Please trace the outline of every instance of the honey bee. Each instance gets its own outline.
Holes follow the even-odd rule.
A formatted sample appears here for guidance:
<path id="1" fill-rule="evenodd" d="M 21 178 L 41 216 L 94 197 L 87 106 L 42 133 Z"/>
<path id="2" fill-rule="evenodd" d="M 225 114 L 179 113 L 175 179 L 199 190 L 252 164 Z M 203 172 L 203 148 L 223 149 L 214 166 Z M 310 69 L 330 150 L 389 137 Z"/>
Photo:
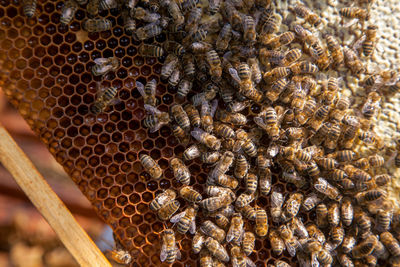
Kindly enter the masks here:
<path id="1" fill-rule="evenodd" d="M 131 17 L 137 20 L 140 20 L 145 22 L 152 23 L 159 21 L 161 18 L 160 14 L 157 13 L 153 13 L 148 10 L 141 7 L 137 7 L 133 9 L 132 8 L 130 13 Z"/>
<path id="2" fill-rule="evenodd" d="M 228 228 L 230 221 L 226 216 L 221 213 L 217 213 L 215 216 L 215 221 L 218 226 L 226 231 Z"/>
<path id="3" fill-rule="evenodd" d="M 89 17 L 94 17 L 98 15 L 99 9 L 99 0 L 89 0 L 87 5 L 86 8 L 87 12 Z"/>
<path id="4" fill-rule="evenodd" d="M 302 206 L 305 211 L 309 211 L 315 208 L 321 201 L 321 200 L 318 196 L 318 195 L 314 193 L 310 193 L 304 200 L 302 204 Z"/>
<path id="5" fill-rule="evenodd" d="M 252 78 L 251 79 L 257 84 L 261 82 L 262 78 L 261 70 L 260 67 L 259 62 L 257 58 L 249 58 L 247 61 L 248 65 L 250 66 Z"/>
<path id="6" fill-rule="evenodd" d="M 324 244 L 326 240 L 325 236 L 321 230 L 314 224 L 310 224 L 306 226 L 306 228 L 310 237 L 316 240 L 322 244 Z"/>
<path id="7" fill-rule="evenodd" d="M 210 212 L 212 212 L 229 205 L 233 202 L 234 198 L 229 194 L 223 194 L 215 197 L 211 197 L 204 199 L 203 200 L 199 202 L 199 205 Z"/>
<path id="8" fill-rule="evenodd" d="M 138 49 L 139 55 L 146 57 L 160 57 L 164 55 L 164 50 L 163 48 L 156 45 L 145 44 L 141 44 Z"/>
<path id="9" fill-rule="evenodd" d="M 171 74 L 168 80 L 168 84 L 173 87 L 176 87 L 178 84 L 181 78 L 180 75 L 181 77 L 181 72 L 179 68 L 175 68 Z"/>
<path id="10" fill-rule="evenodd" d="M 228 23 L 226 23 L 222 28 L 220 31 L 216 41 L 216 49 L 220 51 L 223 51 L 227 49 L 232 38 L 232 26 Z"/>
<path id="11" fill-rule="evenodd" d="M 337 203 L 333 203 L 329 206 L 328 211 L 328 216 L 327 214 L 328 222 L 331 226 L 338 226 L 340 221 L 340 213 L 339 206 Z"/>
<path id="12" fill-rule="evenodd" d="M 252 221 L 255 220 L 256 216 L 256 211 L 252 206 L 248 205 L 247 206 L 243 206 L 245 207 L 239 209 L 239 210 L 246 219 L 247 217 L 247 219 Z"/>
<path id="13" fill-rule="evenodd" d="M 100 0 L 99 3 L 99 9 L 102 10 L 106 10 L 113 9 L 118 7 L 118 2 L 114 0 Z"/>
<path id="14" fill-rule="evenodd" d="M 174 71 L 176 67 L 178 62 L 178 58 L 173 54 L 168 54 L 168 55 L 161 69 L 161 78 L 164 80 L 168 79 L 171 75 L 173 71 Z"/>
<path id="15" fill-rule="evenodd" d="M 186 97 L 186 96 L 192 88 L 192 82 L 185 78 L 181 79 L 183 80 L 180 80 L 178 87 L 177 95 L 180 97 Z"/>
<path id="16" fill-rule="evenodd" d="M 149 206 L 151 210 L 156 211 L 158 210 L 168 202 L 175 199 L 176 197 L 176 193 L 172 189 L 168 189 L 166 190 L 155 197 L 151 202 Z"/>
<path id="17" fill-rule="evenodd" d="M 246 187 L 247 193 L 252 194 L 254 194 L 256 192 L 258 183 L 258 177 L 253 173 L 248 173 L 248 174 L 245 178 Z"/>
<path id="18" fill-rule="evenodd" d="M 229 256 L 224 247 L 216 240 L 211 237 L 208 237 L 205 241 L 205 245 L 212 255 L 219 260 L 223 261 L 224 262 L 228 262 L 229 260 Z"/>
<path id="19" fill-rule="evenodd" d="M 132 257 L 129 252 L 121 249 L 115 249 L 113 250 L 108 250 L 106 254 L 110 254 L 109 255 L 113 261 L 119 264 L 122 264 L 127 265 L 132 262 Z"/>
<path id="20" fill-rule="evenodd" d="M 60 22 L 63 24 L 69 24 L 70 21 L 74 18 L 75 14 L 78 9 L 79 6 L 78 5 L 75 1 L 71 0 L 64 2 L 64 6 L 62 7 L 61 12 Z M 32 16 L 27 16 L 30 17 Z M 33 14 L 32 15 L 33 17 Z"/>
<path id="21" fill-rule="evenodd" d="M 197 231 L 193 237 L 192 244 L 192 249 L 193 253 L 198 254 L 202 248 L 205 240 L 206 238 L 201 232 Z"/>
<path id="22" fill-rule="evenodd" d="M 190 79 L 191 79 L 194 77 L 195 73 L 195 67 L 193 59 L 191 55 L 189 54 L 185 54 L 183 57 L 183 69 L 186 76 Z"/>
<path id="23" fill-rule="evenodd" d="M 311 47 L 309 50 L 309 51 L 311 55 L 314 59 L 317 64 L 318 68 L 321 70 L 325 70 L 330 66 L 331 62 L 330 56 L 327 50 L 323 48 L 320 42 L 315 42 Z"/>
<path id="24" fill-rule="evenodd" d="M 314 188 L 319 192 L 331 199 L 339 202 L 342 198 L 342 196 L 337 188 L 328 183 L 324 178 L 320 177 L 321 178 L 318 178 L 314 184 Z"/>
<path id="25" fill-rule="evenodd" d="M 281 260 L 277 260 L 275 263 L 275 267 L 289 267 L 290 265 L 286 262 Z"/>
<path id="26" fill-rule="evenodd" d="M 272 228 L 269 232 L 269 238 L 271 245 L 273 253 L 278 256 L 282 254 L 285 249 L 285 244 L 283 240 L 281 239 L 279 234 L 277 230 L 273 229 Z"/>
<path id="27" fill-rule="evenodd" d="M 316 210 L 316 216 L 317 214 L 316 222 L 319 227 L 324 228 L 328 226 L 328 210 L 327 206 L 323 203 L 321 203 L 317 205 Z"/>
<path id="28" fill-rule="evenodd" d="M 377 228 L 382 232 L 387 231 L 389 230 L 392 219 L 392 214 L 391 212 L 387 210 L 379 209 L 376 215 L 377 224 Z"/>
<path id="29" fill-rule="evenodd" d="M 349 256 L 345 254 L 339 254 L 337 257 L 339 262 L 341 265 L 342 266 L 353 267 L 354 265 L 354 264 L 351 259 L 350 256 Z"/>
<path id="30" fill-rule="evenodd" d="M 272 83 L 271 87 L 267 91 L 265 94 L 265 95 L 271 102 L 275 102 L 279 97 L 279 96 L 285 89 L 289 83 L 289 81 L 285 78 L 280 78 Z"/>
<path id="31" fill-rule="evenodd" d="M 238 184 L 238 181 L 234 178 L 230 176 L 225 174 L 221 174 L 221 175 L 214 178 L 209 177 L 210 181 L 212 181 L 212 182 L 227 188 L 233 189 L 237 188 Z"/>
<path id="32" fill-rule="evenodd" d="M 193 131 L 191 131 L 191 135 L 199 142 L 205 145 L 211 149 L 215 150 L 219 150 L 221 146 L 221 140 L 217 139 L 215 136 L 208 133 L 199 128 L 195 127 Z"/>
<path id="33" fill-rule="evenodd" d="M 376 110 L 379 109 L 379 103 L 381 99 L 381 96 L 376 92 L 370 92 L 367 97 L 367 99 L 363 106 L 361 111 L 365 118 L 370 119 L 376 114 Z"/>
<path id="34" fill-rule="evenodd" d="M 244 35 L 243 37 L 245 42 L 252 43 L 254 43 L 256 39 L 256 34 L 255 23 L 254 19 L 250 16 L 245 16 L 244 19 L 243 23 Z"/>
<path id="35" fill-rule="evenodd" d="M 308 232 L 306 228 L 301 219 L 294 217 L 290 223 L 291 226 L 293 230 L 295 235 L 302 239 L 304 238 L 308 238 L 309 236 Z"/>
<path id="36" fill-rule="evenodd" d="M 145 104 L 144 106 L 146 111 L 150 114 L 144 118 L 143 123 L 143 125 L 148 128 L 149 128 L 151 134 L 152 133 L 158 131 L 161 127 L 169 123 L 170 122 L 170 118 L 168 113 L 166 112 L 162 112 L 160 111 L 156 108 L 154 106 Z"/>
<path id="37" fill-rule="evenodd" d="M 205 267 L 213 267 L 213 259 L 208 250 L 201 250 L 200 253 L 200 266 Z"/>
<path id="38" fill-rule="evenodd" d="M 255 265 L 255 263 L 245 255 L 240 249 L 241 248 L 237 246 L 233 246 L 231 249 L 231 253 L 232 259 L 231 257 L 232 266 L 236 267 L 243 266 L 250 266 L 254 267 Z"/>
<path id="39" fill-rule="evenodd" d="M 190 175 L 191 177 L 189 170 L 181 160 L 177 158 L 172 158 L 170 161 L 170 165 L 174 173 L 174 175 L 177 180 L 178 181 L 185 185 L 189 185 L 190 181 Z"/>
<path id="40" fill-rule="evenodd" d="M 244 230 L 243 226 L 244 224 L 242 217 L 243 216 L 239 213 L 234 213 L 231 219 L 231 224 L 226 236 L 226 240 L 227 242 L 231 242 L 235 244 L 239 244 L 243 238 Z"/>
<path id="41" fill-rule="evenodd" d="M 261 48 L 259 52 L 259 59 L 262 65 L 268 66 L 270 62 L 279 65 L 277 64 L 281 64 L 285 57 L 285 54 L 279 51 L 272 50 L 268 50 L 265 48 Z"/>
<path id="42" fill-rule="evenodd" d="M 346 47 L 344 47 L 343 50 L 345 62 L 346 66 L 351 70 L 352 74 L 359 75 L 365 72 L 366 70 L 363 64 L 358 57 L 356 53 L 353 49 Z"/>
<path id="43" fill-rule="evenodd" d="M 268 217 L 266 211 L 263 209 L 258 207 L 257 209 L 256 207 L 256 213 L 255 224 L 256 222 L 255 231 L 256 235 L 257 235 L 260 237 L 264 237 L 267 235 L 269 227 L 268 224 Z"/>
<path id="44" fill-rule="evenodd" d="M 96 65 L 95 64 L 92 68 L 92 74 L 95 76 L 103 76 L 107 74 L 108 72 L 112 71 L 116 71 L 120 64 L 117 57 L 110 57 L 108 58 L 96 58 L 94 61 Z"/>
<path id="45" fill-rule="evenodd" d="M 231 113 L 217 109 L 216 114 L 216 118 L 222 122 L 235 125 L 236 126 L 245 125 L 247 122 L 247 117 L 244 115 L 240 113 Z"/>
<path id="46" fill-rule="evenodd" d="M 115 87 L 100 87 L 97 93 L 97 97 L 90 109 L 93 114 L 97 115 L 105 111 L 106 108 L 111 105 L 118 103 L 120 101 L 116 98 L 115 98 L 119 90 Z"/>
<path id="47" fill-rule="evenodd" d="M 214 125 L 214 130 L 217 136 L 224 138 L 234 138 L 236 137 L 236 133 L 235 132 L 229 125 L 217 122 L 215 122 Z"/>
<path id="48" fill-rule="evenodd" d="M 373 53 L 376 45 L 377 39 L 376 34 L 377 36 L 378 27 L 375 25 L 368 25 L 366 31 L 365 30 L 365 35 L 358 40 L 353 46 L 356 49 L 361 46 L 364 56 L 367 57 L 371 56 Z"/>
<path id="49" fill-rule="evenodd" d="M 162 30 L 161 26 L 157 25 L 157 24 L 155 21 L 154 23 L 150 23 L 142 27 L 136 29 L 136 30 L 133 35 L 134 39 L 141 41 L 148 39 L 149 39 L 158 35 L 161 34 Z"/>
<path id="50" fill-rule="evenodd" d="M 176 260 L 180 260 L 181 256 L 180 250 L 179 249 L 176 244 L 174 231 L 171 229 L 165 229 L 162 236 L 162 245 L 161 249 L 160 258 L 161 262 L 165 261 L 170 264 L 174 262 Z"/>
<path id="51" fill-rule="evenodd" d="M 179 209 L 180 205 L 179 201 L 175 200 L 171 200 L 164 205 L 158 210 L 158 215 L 160 219 L 165 221 L 169 220 L 174 213 Z"/>
<path id="52" fill-rule="evenodd" d="M 289 7 L 289 9 L 295 13 L 298 17 L 303 18 L 308 23 L 313 26 L 318 27 L 322 21 L 320 17 L 305 6 L 301 3 L 297 3 L 294 7 Z"/>
<path id="53" fill-rule="evenodd" d="M 202 101 L 200 114 L 201 118 L 201 124 L 203 128 L 206 132 L 210 133 L 212 132 L 214 127 L 213 123 L 213 119 L 215 112 L 217 108 L 218 102 L 217 100 L 214 100 L 210 103 L 206 101 Z"/>
<path id="54" fill-rule="evenodd" d="M 242 249 L 244 253 L 247 257 L 249 255 L 253 252 L 255 245 L 255 235 L 251 232 L 245 232 L 243 235 Z"/>
<path id="55" fill-rule="evenodd" d="M 354 214 L 354 212 L 352 204 L 350 199 L 348 198 L 344 198 L 341 204 L 341 216 L 343 225 L 348 226 L 350 226 L 353 220 Z"/>
<path id="56" fill-rule="evenodd" d="M 315 160 L 318 165 L 319 166 L 324 169 L 327 170 L 332 170 L 338 167 L 338 164 L 335 159 L 330 158 L 320 157 L 321 158 L 316 158 L 316 160 Z"/>
<path id="57" fill-rule="evenodd" d="M 286 201 L 284 205 L 283 210 L 282 218 L 285 222 L 286 221 L 295 217 L 298 213 L 302 203 L 304 197 L 302 194 L 298 193 L 293 193 L 295 194 L 290 195 L 288 199 Z"/>
<path id="58" fill-rule="evenodd" d="M 220 158 L 221 154 L 217 151 L 214 151 L 210 152 L 206 152 L 201 154 L 200 156 L 200 160 L 204 163 L 209 164 L 213 164 L 217 162 Z"/>
<path id="59" fill-rule="evenodd" d="M 291 71 L 289 67 L 275 67 L 270 71 L 266 72 L 263 77 L 266 83 L 271 83 L 275 81 L 286 77 L 290 74 L 291 74 Z"/>
<path id="60" fill-rule="evenodd" d="M 290 256 L 294 257 L 296 255 L 296 251 L 299 246 L 299 242 L 298 241 L 294 236 L 292 231 L 289 226 L 288 226 L 284 224 L 279 227 L 279 234 L 282 239 L 284 242 L 287 250 Z"/>
<path id="61" fill-rule="evenodd" d="M 380 174 L 382 175 L 378 175 L 374 177 L 374 179 L 377 185 L 380 186 L 384 186 L 390 183 L 392 179 L 392 177 L 390 175 L 386 174 Z"/>
<path id="62" fill-rule="evenodd" d="M 157 81 L 154 79 L 153 79 L 147 83 L 145 87 L 141 82 L 137 81 L 136 80 L 136 85 L 139 92 L 143 97 L 144 99 L 144 103 L 150 105 L 155 106 L 157 102 L 156 97 L 155 97 Z"/>
<path id="63" fill-rule="evenodd" d="M 236 159 L 234 173 L 235 177 L 239 179 L 243 179 L 247 174 L 249 168 L 249 164 L 246 159 L 242 154 L 239 154 Z"/>
<path id="64" fill-rule="evenodd" d="M 188 230 L 191 234 L 195 234 L 196 230 L 195 218 L 197 213 L 198 208 L 195 204 L 195 206 L 190 206 L 184 211 L 175 215 L 170 219 L 171 223 L 177 223 L 177 229 L 178 233 L 185 234 Z"/>
<path id="65" fill-rule="evenodd" d="M 178 104 L 174 104 L 170 109 L 170 113 L 171 115 L 180 127 L 186 132 L 188 132 L 190 129 L 190 122 L 189 118 L 187 114 L 184 110 L 182 106 Z"/>
<path id="66" fill-rule="evenodd" d="M 371 167 L 381 167 L 383 166 L 385 162 L 383 157 L 379 155 L 375 155 L 373 156 L 369 156 L 368 159 L 369 162 Z"/>
<path id="67" fill-rule="evenodd" d="M 174 24 L 178 26 L 183 24 L 185 19 L 178 5 L 175 1 L 170 1 L 168 5 L 168 12 L 172 18 L 174 23 Z"/>
<path id="68" fill-rule="evenodd" d="M 363 204 L 366 202 L 376 201 L 376 200 L 380 199 L 384 196 L 383 192 L 377 189 L 373 189 L 366 191 L 357 193 L 355 196 L 355 198 L 359 204 Z"/>
<path id="69" fill-rule="evenodd" d="M 267 42 L 263 44 L 265 45 L 271 49 L 276 49 L 283 46 L 287 45 L 293 42 L 295 38 L 295 34 L 293 32 L 289 31 L 287 32 L 285 32 L 273 38 L 267 40 Z"/>
<path id="70" fill-rule="evenodd" d="M 350 162 L 354 160 L 357 155 L 356 153 L 350 150 L 340 150 L 335 153 L 336 157 L 336 159 L 340 162 Z"/>
<path id="71" fill-rule="evenodd" d="M 367 240 L 364 241 L 355 246 L 352 250 L 352 257 L 356 259 L 359 258 L 361 258 L 367 256 L 371 254 L 375 246 L 375 243 L 367 239 Z"/>
<path id="72" fill-rule="evenodd" d="M 24 0 L 22 3 L 23 7 L 23 11 L 26 17 L 27 16 L 29 18 L 33 17 L 35 15 L 37 3 L 37 0 Z"/>
<path id="73" fill-rule="evenodd" d="M 209 72 L 213 79 L 213 80 L 218 81 L 221 77 L 222 74 L 221 61 L 216 51 L 214 50 L 210 50 L 206 52 L 206 58 L 207 62 L 209 65 Z"/>
<path id="74" fill-rule="evenodd" d="M 167 41 L 169 42 L 165 42 L 164 45 L 163 44 L 165 50 L 170 53 L 174 53 L 176 56 L 181 57 L 185 52 L 185 48 L 180 44 L 174 41 Z"/>
<path id="75" fill-rule="evenodd" d="M 103 18 L 100 18 L 96 19 L 88 19 L 83 23 L 83 27 L 86 31 L 91 32 L 100 32 L 110 30 L 112 26 L 112 22 L 109 20 Z"/>
<path id="76" fill-rule="evenodd" d="M 124 28 L 127 33 L 130 34 L 134 34 L 132 33 L 136 31 L 136 21 L 130 17 L 132 16 L 129 15 L 129 11 L 125 9 L 121 13 L 124 24 Z"/>
<path id="77" fill-rule="evenodd" d="M 179 192 L 181 197 L 187 201 L 196 203 L 202 200 L 202 197 L 200 193 L 195 190 L 192 186 L 183 186 L 180 190 Z"/>
<path id="78" fill-rule="evenodd" d="M 345 232 L 342 226 L 338 225 L 340 226 L 335 226 L 331 228 L 330 232 L 330 236 L 332 241 L 332 245 L 335 247 L 339 246 L 343 241 Z"/>
<path id="79" fill-rule="evenodd" d="M 342 249 L 344 253 L 350 253 L 356 244 L 356 240 L 354 234 L 352 233 L 348 234 L 346 234 L 343 239 L 343 241 L 341 245 Z"/>
<path id="80" fill-rule="evenodd" d="M 197 25 L 201 19 L 202 13 L 203 13 L 203 9 L 201 8 L 193 8 L 188 15 L 186 22 L 185 29 L 187 32 L 189 31 Z"/>
<path id="81" fill-rule="evenodd" d="M 273 142 L 274 141 L 279 139 L 279 134 L 280 130 L 278 124 L 276 111 L 272 107 L 268 107 L 260 114 L 256 117 L 254 117 L 254 122 L 261 128 L 265 130 Z M 261 115 L 266 115 L 264 116 Z"/>
<path id="82" fill-rule="evenodd" d="M 225 174 L 232 164 L 234 159 L 234 156 L 232 152 L 228 151 L 224 152 L 224 153 L 215 167 L 210 173 L 209 175 L 210 177 L 215 178 L 223 174 Z"/>
<path id="83" fill-rule="evenodd" d="M 318 67 L 314 64 L 308 61 L 300 61 L 298 62 L 293 64 L 289 67 L 291 72 L 294 74 L 313 74 L 319 71 Z"/>
<path id="84" fill-rule="evenodd" d="M 254 199 L 254 195 L 247 194 L 245 193 L 241 193 L 237 198 L 235 204 L 236 207 L 241 208 L 242 208 L 247 205 L 251 203 Z"/>
<path id="85" fill-rule="evenodd" d="M 344 7 L 346 8 L 341 8 L 339 11 L 339 13 L 342 17 L 352 19 L 359 19 L 357 20 L 361 23 L 362 27 L 364 26 L 364 22 L 368 20 L 370 16 L 369 12 L 365 9 L 364 9 L 357 7 Z M 347 24 L 343 26 L 347 27 L 353 24 L 351 23 Z"/>
<path id="86" fill-rule="evenodd" d="M 335 37 L 331 35 L 324 35 L 325 40 L 326 38 L 327 47 L 331 54 L 331 56 L 335 65 L 335 66 L 339 66 L 343 63 L 344 59 L 343 49 Z"/>
<path id="87" fill-rule="evenodd" d="M 174 124 L 171 126 L 174 136 L 179 139 L 180 142 L 185 145 L 188 143 L 190 138 L 188 134 L 178 125 Z"/>
<path id="88" fill-rule="evenodd" d="M 200 115 L 198 111 L 193 105 L 189 104 L 188 104 L 184 106 L 184 110 L 187 114 L 189 118 L 191 125 L 195 127 L 200 127 L 201 121 Z"/>
<path id="89" fill-rule="evenodd" d="M 260 102 L 262 99 L 262 94 L 255 88 L 253 83 L 251 79 L 251 72 L 249 66 L 245 63 L 241 63 L 239 66 L 239 72 L 238 72 L 233 68 L 229 68 L 229 72 L 233 79 L 240 85 L 240 89 L 239 92 L 244 96 L 251 100 L 255 101 L 256 102 Z"/>
<path id="90" fill-rule="evenodd" d="M 389 232 L 384 232 L 380 234 L 380 240 L 389 252 L 389 253 L 395 257 L 396 257 L 400 256 L 400 245 L 397 239 Z"/>
<path id="91" fill-rule="evenodd" d="M 208 11 L 210 14 L 211 15 L 215 15 L 219 10 L 221 6 L 222 1 L 220 0 L 209 0 L 208 2 L 209 6 L 208 7 Z"/>

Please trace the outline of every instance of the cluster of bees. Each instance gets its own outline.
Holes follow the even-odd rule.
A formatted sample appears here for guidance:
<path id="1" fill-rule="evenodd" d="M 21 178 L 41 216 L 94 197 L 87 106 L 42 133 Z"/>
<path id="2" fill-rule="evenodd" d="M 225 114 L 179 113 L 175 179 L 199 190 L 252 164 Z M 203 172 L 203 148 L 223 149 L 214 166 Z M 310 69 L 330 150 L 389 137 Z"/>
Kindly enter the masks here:
<path id="1" fill-rule="evenodd" d="M 124 23 L 125 31 L 138 41 L 146 41 L 162 33 L 168 36 L 162 46 L 146 42 L 139 46 L 138 53 L 144 57 L 166 58 L 161 70 L 161 79 L 177 90 L 176 95 L 186 103 L 172 105 L 168 113 L 157 109 L 156 91 L 157 81 L 136 82 L 137 88 L 144 100 L 144 107 L 148 114 L 142 123 L 151 133 L 169 125 L 176 137 L 186 148 L 183 154 L 172 158 L 169 163 L 175 178 L 183 186 L 178 190 L 168 189 L 156 196 L 150 204 L 150 209 L 157 213 L 160 220 L 174 224 L 162 232 L 161 262 L 172 263 L 180 258 L 180 251 L 175 239 L 175 232 L 192 235 L 192 252 L 199 255 L 200 266 L 224 266 L 230 262 L 235 266 L 256 266 L 249 257 L 254 251 L 256 239 L 268 239 L 274 256 L 281 256 L 285 251 L 302 266 L 376 266 L 379 260 L 385 260 L 394 266 L 400 266 L 400 215 L 386 196 L 392 177 L 385 172 L 385 145 L 374 132 L 370 120 L 376 115 L 380 105 L 382 89 L 397 91 L 400 87 L 397 72 L 386 70 L 369 74 L 362 58 L 372 56 L 377 39 L 377 26 L 364 24 L 368 21 L 371 1 L 359 0 L 360 5 L 340 9 L 339 13 L 347 22 L 345 26 L 360 25 L 365 33 L 352 45 L 343 47 L 334 36 L 324 32 L 322 20 L 316 13 L 299 2 L 288 8 L 296 19 L 284 21 L 270 0 L 212 0 L 208 1 L 182 0 L 145 1 L 141 0 L 119 1 L 113 0 L 65 1 L 60 22 L 68 25 L 80 5 L 86 5 L 88 17 L 83 23 L 83 29 L 89 32 L 109 31 L 113 26 L 110 20 L 97 17 L 99 10 L 120 8 Z M 367 74 L 362 84 L 369 93 L 361 106 L 352 106 L 351 98 L 343 94 L 340 83 L 341 77 L 324 77 L 321 72 L 332 70 L 357 76 Z M 193 178 L 186 163 L 198 159 L 210 170 L 204 189 L 206 197 L 192 187 Z M 117 87 L 102 88 L 90 110 L 95 114 L 103 113 L 116 99 Z M 92 75 L 103 76 L 119 67 L 118 58 L 96 58 Z M 141 153 L 139 157 L 144 168 L 154 180 L 163 176 L 162 168 L 148 155 Z M 290 194 L 273 185 L 272 170 L 278 171 L 280 182 L 294 185 L 297 189 Z M 36 1 L 25 1 L 24 13 L 30 17 L 34 15 Z M 127 265 L 132 259 L 120 250 L 114 258 Z M 300 214 L 310 212 L 316 216 L 315 222 L 303 223 Z M 179 196 L 188 204 L 184 210 L 175 214 L 180 208 Z M 259 196 L 268 199 L 270 204 L 267 208 L 258 201 Z M 291 266 L 286 262 L 277 260 L 271 266 Z M 400 153 L 393 161 L 400 166 Z M 281 24 L 289 29 L 281 33 Z"/>

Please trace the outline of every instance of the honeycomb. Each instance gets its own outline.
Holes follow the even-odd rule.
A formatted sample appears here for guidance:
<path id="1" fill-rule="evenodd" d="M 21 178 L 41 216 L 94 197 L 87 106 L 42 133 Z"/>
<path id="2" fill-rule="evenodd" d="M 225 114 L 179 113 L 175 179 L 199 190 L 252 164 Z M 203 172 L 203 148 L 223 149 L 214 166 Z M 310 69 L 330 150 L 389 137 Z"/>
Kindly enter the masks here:
<path id="1" fill-rule="evenodd" d="M 111 226 L 121 244 L 134 257 L 131 266 L 160 266 L 161 233 L 173 224 L 158 219 L 157 214 L 149 209 L 149 204 L 157 194 L 168 188 L 179 189 L 182 185 L 177 182 L 169 165 L 169 159 L 174 156 L 181 157 L 185 147 L 173 134 L 170 127 L 164 126 L 157 132 L 151 133 L 142 125 L 145 114 L 143 99 L 136 88 L 135 81 L 145 84 L 154 78 L 157 82 L 156 95 L 159 104 L 157 108 L 163 112 L 168 112 L 171 105 L 185 101 L 175 97 L 177 90 L 160 80 L 161 68 L 165 58 L 144 58 L 137 53 L 140 43 L 124 32 L 121 13 L 115 9 L 100 11 L 99 15 L 112 21 L 113 29 L 99 33 L 87 33 L 81 26 L 86 16 L 85 7 L 79 7 L 72 22 L 68 25 L 60 25 L 60 10 L 64 1 L 38 1 L 36 15 L 29 20 L 23 13 L 20 1 L 0 1 L 0 40 L 1 86 L 9 100 L 17 109 L 84 194 L 91 202 L 99 217 Z M 272 254 L 269 240 L 257 238 L 255 245 L 256 252 L 249 256 L 259 267 L 282 260 L 295 266 L 299 263 L 285 251 L 279 258 Z M 119 102 L 95 117 L 90 111 L 100 83 L 105 86 L 117 87 Z M 203 195 L 210 166 L 203 165 L 199 158 L 185 163 L 190 171 L 194 188 Z M 176 238 L 183 257 L 172 266 L 196 266 L 199 257 L 191 251 L 191 236 L 176 233 Z M 91 70 L 96 58 L 106 58 L 116 56 L 122 62 L 117 71 L 108 73 L 104 79 L 92 75 Z M 149 154 L 163 169 L 162 179 L 155 182 L 143 168 L 139 160 L 139 153 Z M 275 192 L 290 193 L 298 190 L 294 184 L 282 182 L 276 175 L 282 171 L 276 166 L 271 181 Z M 301 211 L 297 216 L 305 223 L 316 221 L 315 211 L 308 213 Z M 260 112 L 261 106 L 254 104 L 241 113 L 251 118 Z M 270 200 L 266 197 L 258 197 L 254 204 L 269 211 Z M 163 33 L 148 40 L 144 43 L 162 44 L 168 37 Z M 184 210 L 188 205 L 179 196 L 180 210 Z M 242 184 L 237 191 L 238 195 L 246 190 Z M 195 94 L 198 89 L 194 87 L 188 98 Z M 246 228 L 253 228 L 253 222 L 247 222 Z M 202 220 L 196 219 L 199 226 Z M 270 222 L 270 226 L 277 226 Z"/>

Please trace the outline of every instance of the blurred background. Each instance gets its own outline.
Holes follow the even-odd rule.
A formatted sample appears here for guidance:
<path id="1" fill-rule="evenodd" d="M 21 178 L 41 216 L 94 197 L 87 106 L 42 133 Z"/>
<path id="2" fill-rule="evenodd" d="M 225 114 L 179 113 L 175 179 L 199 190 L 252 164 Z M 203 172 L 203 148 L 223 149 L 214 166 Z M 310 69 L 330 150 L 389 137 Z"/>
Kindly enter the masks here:
<path id="1" fill-rule="evenodd" d="M 40 267 L 45 266 L 60 267 L 79 266 L 62 244 L 54 232 L 15 182 L 7 170 L 0 163 L 0 267 L 7 267 L 15 266 L 22 267 Z M 20 147 L 28 156 L 56 193 L 67 206 L 79 223 L 94 241 L 99 241 L 106 225 L 98 219 L 89 202 L 65 173 L 61 166 L 55 161 L 44 145 L 36 137 L 27 124 L 14 108 L 7 101 L 0 89 L 0 122 L 9 132 Z"/>

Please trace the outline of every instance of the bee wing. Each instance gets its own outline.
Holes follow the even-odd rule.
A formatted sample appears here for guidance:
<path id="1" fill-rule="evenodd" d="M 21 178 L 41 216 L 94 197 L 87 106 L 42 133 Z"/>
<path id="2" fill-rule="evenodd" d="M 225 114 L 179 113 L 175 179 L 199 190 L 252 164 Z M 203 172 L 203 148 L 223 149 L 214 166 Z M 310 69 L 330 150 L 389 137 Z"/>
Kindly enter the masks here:
<path id="1" fill-rule="evenodd" d="M 218 107 L 218 101 L 219 100 L 215 99 L 211 101 L 211 110 L 210 114 L 211 112 L 211 117 L 214 117 L 216 111 Z"/>
<path id="2" fill-rule="evenodd" d="M 108 58 L 98 58 L 94 59 L 95 64 L 99 65 L 103 65 L 108 64 L 109 60 Z"/>
<path id="3" fill-rule="evenodd" d="M 162 263 L 163 262 L 166 260 L 167 256 L 166 245 L 164 244 L 162 244 L 160 255 L 160 259 Z"/>
<path id="4" fill-rule="evenodd" d="M 354 43 L 352 46 L 352 48 L 355 52 L 356 51 L 361 47 L 363 43 L 366 39 L 366 35 L 364 35 L 361 37 L 356 41 Z"/>
<path id="5" fill-rule="evenodd" d="M 181 259 L 181 253 L 178 247 L 175 245 L 176 259 L 179 260 Z"/>
<path id="6" fill-rule="evenodd" d="M 145 110 L 151 114 L 156 115 L 160 115 L 161 113 L 158 109 L 150 105 L 146 104 L 144 104 L 144 106 Z"/>
<path id="7" fill-rule="evenodd" d="M 203 133 L 205 132 L 201 129 L 197 127 L 196 126 L 193 130 L 192 132 L 191 130 L 191 135 L 198 141 L 202 140 L 201 139 L 201 135 L 205 134 Z"/>
<path id="8" fill-rule="evenodd" d="M 121 103 L 121 100 L 118 98 L 112 98 L 114 99 L 110 100 L 109 105 L 113 105 Z"/>
<path id="9" fill-rule="evenodd" d="M 195 217 L 194 217 L 190 224 L 189 228 L 189 232 L 192 234 L 195 234 L 196 230 L 196 226 Z"/>
<path id="10" fill-rule="evenodd" d="M 345 22 L 342 26 L 346 28 L 350 27 L 356 23 L 357 21 L 357 19 L 352 19 L 346 23 Z"/>
<path id="11" fill-rule="evenodd" d="M 232 77 L 236 82 L 240 83 L 241 81 L 241 80 L 238 74 L 236 69 L 232 68 L 229 68 L 229 72 Z"/>
<path id="12" fill-rule="evenodd" d="M 156 86 L 153 86 L 151 88 L 151 95 L 154 96 L 155 96 L 156 92 Z M 156 79 L 152 79 L 151 82 L 155 84 L 156 85 L 157 85 L 157 83 Z"/>
<path id="13" fill-rule="evenodd" d="M 232 241 L 234 237 L 233 233 L 234 227 L 231 225 L 226 235 L 226 241 L 228 242 Z"/>
<path id="14" fill-rule="evenodd" d="M 246 257 L 245 256 L 246 267 L 256 267 L 256 265 L 250 258 Z"/>
<path id="15" fill-rule="evenodd" d="M 186 214 L 186 211 L 184 211 L 182 212 L 177 214 L 173 216 L 170 220 L 171 223 L 176 223 L 180 221 L 182 217 L 183 218 Z"/>
<path id="16" fill-rule="evenodd" d="M 267 127 L 263 119 L 264 118 L 258 117 L 254 117 L 253 119 L 254 121 L 260 128 L 265 129 Z"/>
<path id="17" fill-rule="evenodd" d="M 136 86 L 138 90 L 142 97 L 145 97 L 146 95 L 144 90 L 144 86 L 141 82 L 137 81 L 136 82 Z"/>
<path id="18" fill-rule="evenodd" d="M 274 207 L 282 207 L 283 201 L 283 195 L 281 193 L 277 192 L 273 191 L 275 192 L 272 192 L 271 197 L 271 206 Z"/>
<path id="19" fill-rule="evenodd" d="M 285 241 L 285 243 L 287 250 L 291 257 L 294 257 L 296 254 L 296 249 L 289 241 Z"/>
<path id="20" fill-rule="evenodd" d="M 203 100 L 201 105 L 201 109 L 200 114 L 201 112 L 201 117 L 203 117 L 209 114 L 211 109 L 210 106 L 209 102 L 205 100 Z"/>

